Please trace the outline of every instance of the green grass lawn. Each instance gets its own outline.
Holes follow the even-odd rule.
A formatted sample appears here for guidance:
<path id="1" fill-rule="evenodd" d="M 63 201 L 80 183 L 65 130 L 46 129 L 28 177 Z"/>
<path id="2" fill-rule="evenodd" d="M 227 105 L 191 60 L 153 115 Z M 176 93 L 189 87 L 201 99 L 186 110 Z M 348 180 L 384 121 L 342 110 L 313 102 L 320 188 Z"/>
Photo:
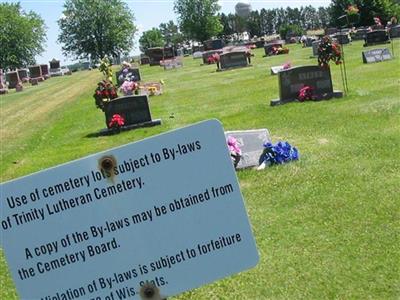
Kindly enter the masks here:
<path id="1" fill-rule="evenodd" d="M 143 81 L 165 80 L 165 94 L 149 99 L 153 118 L 162 118 L 163 125 L 134 130 L 111 136 L 94 138 L 87 137 L 105 127 L 104 114 L 95 107 L 92 95 L 101 74 L 96 70 L 78 72 L 69 77 L 53 78 L 35 87 L 28 87 L 22 92 L 0 96 L 1 142 L 1 156 L 0 173 L 2 182 L 110 148 L 210 118 L 217 118 L 223 123 L 225 130 L 268 128 L 274 141 L 285 140 L 298 147 L 301 156 L 299 162 L 268 168 L 264 171 L 246 170 L 237 172 L 260 254 L 260 262 L 256 268 L 189 292 L 173 299 L 400 299 L 400 293 L 400 90 L 400 40 L 395 40 L 396 60 L 366 65 L 361 62 L 362 41 L 345 46 L 346 61 L 350 92 L 346 97 L 329 101 L 286 104 L 271 108 L 268 101 L 278 97 L 278 78 L 270 75 L 270 67 L 290 60 L 294 66 L 316 64 L 316 59 L 310 59 L 312 48 L 303 49 L 298 45 L 290 45 L 290 55 L 263 58 L 263 49 L 256 49 L 251 67 L 216 73 L 214 65 L 200 66 L 200 60 L 186 58 L 182 69 L 166 71 L 158 67 L 142 66 L 141 70 Z M 0 299 L 17 299 L 16 292 L 3 255 L 0 252 Z M 331 66 L 334 89 L 342 89 L 339 66 Z"/>

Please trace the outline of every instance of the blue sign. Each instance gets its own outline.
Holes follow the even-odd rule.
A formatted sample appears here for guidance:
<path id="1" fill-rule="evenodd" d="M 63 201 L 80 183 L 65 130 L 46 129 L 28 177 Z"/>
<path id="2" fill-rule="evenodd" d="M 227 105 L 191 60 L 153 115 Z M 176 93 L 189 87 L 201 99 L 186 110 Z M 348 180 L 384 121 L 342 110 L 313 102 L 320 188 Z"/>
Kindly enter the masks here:
<path id="1" fill-rule="evenodd" d="M 141 287 L 149 281 L 157 286 L 162 296 L 169 297 L 255 266 L 258 261 L 258 254 L 236 176 L 226 144 L 223 128 L 217 120 L 210 120 L 198 124 L 103 152 L 5 183 L 0 186 L 1 233 L 5 255 L 20 297 L 24 299 L 104 299 L 140 299 L 139 292 Z"/>

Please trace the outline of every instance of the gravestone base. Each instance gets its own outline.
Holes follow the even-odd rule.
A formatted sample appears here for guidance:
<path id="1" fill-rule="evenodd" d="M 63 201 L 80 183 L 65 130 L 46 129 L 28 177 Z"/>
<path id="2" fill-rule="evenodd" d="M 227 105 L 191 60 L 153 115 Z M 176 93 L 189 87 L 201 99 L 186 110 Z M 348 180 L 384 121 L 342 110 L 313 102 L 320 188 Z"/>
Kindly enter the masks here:
<path id="1" fill-rule="evenodd" d="M 38 77 L 36 78 L 31 78 L 30 80 L 31 84 L 33 82 L 38 82 L 36 83 L 40 82 L 43 82 L 45 80 L 44 77 Z M 35 85 L 37 84 L 32 84 Z"/>
<path id="2" fill-rule="evenodd" d="M 15 88 L 16 90 L 16 92 L 20 92 L 23 91 L 23 87 L 22 83 L 18 83 L 20 84 L 17 84 Z"/>
<path id="3" fill-rule="evenodd" d="M 217 68 L 217 70 L 215 71 L 220 72 L 230 70 L 244 68 L 249 67 L 253 67 L 251 66 L 253 65 L 249 64 L 245 66 L 237 66 L 226 68 Z"/>
<path id="4" fill-rule="evenodd" d="M 316 101 L 329 100 L 335 98 L 342 98 L 343 96 L 343 92 L 338 90 L 334 90 L 333 93 L 328 93 L 317 95 L 315 96 L 317 97 L 313 100 L 308 100 L 311 101 Z M 299 100 L 297 99 L 289 99 L 287 100 L 275 99 L 270 101 L 270 106 L 274 106 L 281 105 L 293 102 L 299 102 Z"/>
<path id="5" fill-rule="evenodd" d="M 0 95 L 7 94 L 8 93 L 8 89 L 0 89 Z"/>
<path id="6" fill-rule="evenodd" d="M 32 78 L 30 81 L 32 86 L 38 85 L 39 81 L 39 79 L 37 78 Z"/>
<path id="7" fill-rule="evenodd" d="M 154 120 L 147 122 L 140 123 L 123 126 L 118 129 L 112 128 L 106 128 L 99 131 L 98 135 L 103 136 L 111 135 L 124 131 L 132 130 L 134 129 L 146 127 L 151 127 L 159 125 L 161 125 L 161 119 L 154 119 Z"/>

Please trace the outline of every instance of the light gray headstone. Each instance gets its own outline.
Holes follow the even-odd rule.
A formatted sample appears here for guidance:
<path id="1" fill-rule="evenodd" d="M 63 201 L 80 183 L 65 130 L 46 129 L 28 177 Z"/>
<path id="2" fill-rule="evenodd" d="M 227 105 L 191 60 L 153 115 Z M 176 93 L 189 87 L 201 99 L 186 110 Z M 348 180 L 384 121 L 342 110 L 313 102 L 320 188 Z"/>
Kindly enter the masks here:
<path id="1" fill-rule="evenodd" d="M 238 145 L 242 152 L 241 158 L 237 166 L 237 169 L 249 168 L 250 167 L 258 166 L 261 162 L 260 160 L 264 150 L 263 144 L 267 142 L 271 142 L 269 131 L 266 129 L 253 129 L 255 130 L 232 131 L 225 131 L 225 137 L 227 138 L 230 136 L 234 137 L 237 141 Z"/>

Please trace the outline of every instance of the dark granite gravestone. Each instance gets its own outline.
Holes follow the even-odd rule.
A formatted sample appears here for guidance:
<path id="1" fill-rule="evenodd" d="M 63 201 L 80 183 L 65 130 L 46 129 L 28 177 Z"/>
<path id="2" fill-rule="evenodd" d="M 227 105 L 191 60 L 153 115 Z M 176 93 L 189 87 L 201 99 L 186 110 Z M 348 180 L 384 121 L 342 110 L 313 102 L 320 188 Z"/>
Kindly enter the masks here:
<path id="1" fill-rule="evenodd" d="M 82 62 L 82 66 L 84 70 L 90 70 L 90 62 Z"/>
<path id="2" fill-rule="evenodd" d="M 330 68 L 321 68 L 318 66 L 300 66 L 281 71 L 278 74 L 280 99 L 271 101 L 271 106 L 288 103 L 297 100 L 301 87 L 308 86 L 314 88 L 314 94 L 318 100 L 327 99 L 334 97 L 341 97 L 343 96 L 342 92 L 333 90 Z"/>
<path id="3" fill-rule="evenodd" d="M 273 51 L 272 53 L 273 48 L 282 47 L 284 43 L 283 43 L 279 41 L 274 41 L 276 42 L 271 42 L 264 45 L 265 56 L 268 56 L 273 55 Z"/>
<path id="4" fill-rule="evenodd" d="M 219 70 L 228 70 L 226 69 L 245 67 L 249 66 L 247 55 L 247 52 L 243 51 L 233 51 L 235 52 L 230 52 L 224 53 L 220 55 L 220 59 L 219 66 L 220 66 Z"/>
<path id="5" fill-rule="evenodd" d="M 203 52 L 204 50 L 205 52 L 204 47 L 203 45 L 195 45 L 197 46 L 192 46 L 192 53 L 199 52 Z"/>
<path id="6" fill-rule="evenodd" d="M 400 36 L 400 25 L 394 25 L 396 26 L 392 26 L 389 30 L 389 34 L 391 39 L 395 38 L 399 38 Z"/>
<path id="7" fill-rule="evenodd" d="M 17 71 L 6 72 L 6 80 L 8 83 L 8 87 L 11 88 L 16 88 L 17 86 L 17 85 L 21 84 L 21 80 L 20 79 Z"/>
<path id="8" fill-rule="evenodd" d="M 215 50 L 222 49 L 224 47 L 224 43 L 222 39 L 215 39 L 213 40 L 208 40 L 204 42 L 204 51 Z"/>
<path id="9" fill-rule="evenodd" d="M 375 31 L 368 32 L 366 35 L 366 37 L 364 47 L 376 44 L 381 44 L 390 43 L 389 37 L 386 31 L 387 30 L 373 30 Z"/>
<path id="10" fill-rule="evenodd" d="M 369 31 L 369 29 L 367 28 L 359 28 L 351 35 L 353 40 L 364 40 L 366 37 L 366 35 Z"/>
<path id="11" fill-rule="evenodd" d="M 40 67 L 42 72 L 42 76 L 46 79 L 50 78 L 49 69 L 47 64 L 41 64 Z"/>
<path id="12" fill-rule="evenodd" d="M 255 42 L 256 48 L 263 48 L 265 44 L 265 41 L 263 40 L 258 40 Z"/>
<path id="13" fill-rule="evenodd" d="M 387 48 L 382 48 L 384 49 L 374 49 L 367 51 L 363 51 L 362 53 L 363 63 L 371 63 L 384 61 L 393 59 L 392 58 L 392 56 L 390 52 Z"/>
<path id="14" fill-rule="evenodd" d="M 343 45 L 351 43 L 350 42 L 349 35 L 346 33 L 338 33 L 334 35 L 334 38 L 336 38 L 339 44 Z"/>
<path id="15" fill-rule="evenodd" d="M 127 72 L 123 72 L 123 69 L 119 71 L 116 72 L 117 85 L 120 86 L 122 85 L 125 80 L 126 75 L 127 76 L 129 77 L 133 76 L 135 80 L 133 81 L 141 81 L 141 77 L 139 68 L 129 68 L 128 67 Z"/>
<path id="16" fill-rule="evenodd" d="M 222 54 L 223 52 L 223 50 L 209 50 L 211 51 L 206 51 L 202 53 L 203 63 L 204 64 L 208 64 L 208 58 L 216 53 L 218 54 Z"/>
<path id="17" fill-rule="evenodd" d="M 28 70 L 26 69 L 19 69 L 17 70 L 20 80 L 23 82 L 29 82 Z"/>
<path id="18" fill-rule="evenodd" d="M 242 152 L 242 155 L 238 164 L 236 168 L 239 169 L 247 168 L 257 166 L 259 166 L 261 162 L 261 158 L 264 151 L 263 143 L 271 142 L 269 133 L 267 129 L 259 129 L 257 130 L 231 131 L 224 132 L 226 139 L 230 136 L 234 137 L 237 141 L 237 143 Z"/>
<path id="19" fill-rule="evenodd" d="M 141 65 L 145 65 L 150 64 L 150 58 L 147 56 L 142 56 L 140 59 L 140 63 Z"/>
<path id="20" fill-rule="evenodd" d="M 163 48 L 157 47 L 155 48 L 150 48 L 146 50 L 146 54 L 149 58 L 149 65 L 151 66 L 160 65 L 160 61 L 163 59 L 164 55 Z"/>
<path id="21" fill-rule="evenodd" d="M 336 28 L 326 28 L 325 31 L 325 35 L 331 35 L 336 34 L 339 30 Z"/>
<path id="22" fill-rule="evenodd" d="M 166 59 L 173 59 L 176 55 L 175 56 L 175 51 L 173 47 L 166 47 L 162 50 L 164 51 L 163 57 L 164 61 Z"/>
<path id="23" fill-rule="evenodd" d="M 60 63 L 60 61 L 55 59 L 54 59 L 50 61 L 49 62 L 50 66 L 50 70 L 55 69 L 59 69 L 61 68 Z"/>
<path id="24" fill-rule="evenodd" d="M 37 82 L 45 80 L 44 79 L 42 74 L 42 70 L 40 66 L 38 65 L 34 65 L 36 66 L 32 66 L 28 67 L 29 69 L 31 81 L 34 80 Z"/>
<path id="25" fill-rule="evenodd" d="M 161 120 L 152 120 L 147 95 L 141 95 L 139 96 L 131 96 L 119 97 L 112 100 L 106 104 L 104 112 L 105 112 L 105 117 L 107 128 L 114 114 L 118 114 L 125 119 L 124 129 L 130 129 L 138 127 L 152 126 L 161 124 Z"/>
<path id="26" fill-rule="evenodd" d="M 182 57 L 177 57 L 170 59 L 166 59 L 162 61 L 162 64 L 164 68 L 164 70 L 168 70 L 175 69 L 183 67 L 183 62 Z"/>

